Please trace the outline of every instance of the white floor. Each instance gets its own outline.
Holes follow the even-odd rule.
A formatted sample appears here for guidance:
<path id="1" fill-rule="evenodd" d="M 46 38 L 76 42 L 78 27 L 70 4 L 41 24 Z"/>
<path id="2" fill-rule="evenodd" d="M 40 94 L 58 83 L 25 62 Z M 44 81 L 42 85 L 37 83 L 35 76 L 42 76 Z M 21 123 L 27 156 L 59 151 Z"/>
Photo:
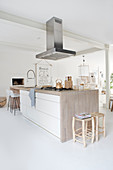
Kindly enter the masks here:
<path id="1" fill-rule="evenodd" d="M 73 143 L 72 140 L 68 142 L 64 143 L 60 143 L 58 139 L 37 126 L 26 120 L 22 115 L 18 113 L 17 116 L 13 116 L 9 111 L 6 111 L 6 108 L 0 108 L 0 170 L 90 170 L 88 169 L 95 170 L 113 170 L 113 112 L 107 111 L 106 116 L 106 138 L 101 137 L 99 141 L 93 144 L 89 144 L 85 149 L 82 144 L 77 143 Z M 106 112 L 106 110 L 103 111 Z"/>

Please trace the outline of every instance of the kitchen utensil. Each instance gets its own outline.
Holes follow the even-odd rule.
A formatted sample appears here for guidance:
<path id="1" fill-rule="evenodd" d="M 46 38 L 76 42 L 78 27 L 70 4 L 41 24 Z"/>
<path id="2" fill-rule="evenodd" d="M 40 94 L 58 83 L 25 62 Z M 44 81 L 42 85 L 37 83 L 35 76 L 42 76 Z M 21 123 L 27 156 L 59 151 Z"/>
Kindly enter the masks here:
<path id="1" fill-rule="evenodd" d="M 68 89 L 72 89 L 73 84 L 72 77 L 71 76 L 67 76 L 66 78 L 65 76 L 65 88 Z"/>
<path id="2" fill-rule="evenodd" d="M 84 90 L 84 84 L 82 82 L 79 87 L 79 90 Z"/>
<path id="3" fill-rule="evenodd" d="M 57 79 L 56 82 L 56 89 L 60 89 L 63 88 L 62 81 L 61 79 Z"/>

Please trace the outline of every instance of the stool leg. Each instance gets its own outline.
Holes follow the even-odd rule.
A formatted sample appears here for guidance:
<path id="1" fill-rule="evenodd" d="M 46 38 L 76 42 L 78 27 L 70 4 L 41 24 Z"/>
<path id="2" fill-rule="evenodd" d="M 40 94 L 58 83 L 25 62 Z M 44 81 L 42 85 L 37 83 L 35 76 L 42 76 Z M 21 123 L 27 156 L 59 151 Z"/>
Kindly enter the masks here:
<path id="1" fill-rule="evenodd" d="M 110 109 L 112 113 L 113 106 L 113 102 L 111 100 L 110 103 Z"/>
<path id="2" fill-rule="evenodd" d="M 14 98 L 14 115 L 15 117 L 16 107 L 16 98 Z"/>
<path id="3" fill-rule="evenodd" d="M 14 113 L 15 102 L 15 98 L 13 98 L 13 105 L 12 109 L 13 107 L 13 111 Z"/>
<path id="4" fill-rule="evenodd" d="M 11 96 L 9 96 L 9 109 L 11 113 Z"/>
<path id="5" fill-rule="evenodd" d="M 104 130 L 103 135 L 105 138 L 105 116 L 103 116 L 103 132 Z"/>
<path id="6" fill-rule="evenodd" d="M 9 109 L 9 96 L 8 98 L 7 109 L 8 111 Z"/>
<path id="7" fill-rule="evenodd" d="M 73 141 L 76 142 L 75 135 L 75 118 L 73 117 L 72 123 L 72 127 L 73 137 Z"/>
<path id="8" fill-rule="evenodd" d="M 13 104 L 13 99 L 14 98 L 10 97 L 10 111 L 12 114 Z"/>
<path id="9" fill-rule="evenodd" d="M 16 104 L 15 108 L 18 109 L 18 98 L 16 98 L 15 101 L 15 106 Z"/>
<path id="10" fill-rule="evenodd" d="M 86 147 L 85 134 L 85 121 L 83 119 L 82 124 L 82 134 L 84 147 Z"/>
<path id="11" fill-rule="evenodd" d="M 94 118 L 92 116 L 92 143 L 94 143 L 94 128 L 95 130 L 94 122 Z"/>
<path id="12" fill-rule="evenodd" d="M 88 123 L 86 120 L 86 127 L 85 125 L 86 130 L 85 128 L 86 132 L 86 136 L 87 135 L 87 131 Z"/>
<path id="13" fill-rule="evenodd" d="M 18 97 L 18 102 L 19 112 L 20 110 L 20 97 Z"/>
<path id="14" fill-rule="evenodd" d="M 16 101 L 16 107 L 20 112 L 19 103 L 19 98 L 17 98 Z"/>
<path id="15" fill-rule="evenodd" d="M 99 127 L 98 129 L 99 123 L 99 119 L 97 115 L 96 118 L 96 141 L 98 141 L 98 133 Z"/>

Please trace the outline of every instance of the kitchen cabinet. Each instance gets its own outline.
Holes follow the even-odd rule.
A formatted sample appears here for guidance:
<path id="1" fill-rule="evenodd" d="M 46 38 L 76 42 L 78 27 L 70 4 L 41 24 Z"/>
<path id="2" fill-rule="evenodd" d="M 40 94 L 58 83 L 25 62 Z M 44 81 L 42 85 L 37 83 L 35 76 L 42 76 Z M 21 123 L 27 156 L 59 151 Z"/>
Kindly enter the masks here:
<path id="1" fill-rule="evenodd" d="M 20 108 L 23 115 L 27 118 L 31 120 L 38 125 L 45 129 L 59 138 L 60 138 L 60 96 L 49 95 L 47 94 L 36 93 L 36 104 L 35 108 L 31 107 L 31 102 L 29 96 L 29 91 L 20 90 Z"/>
<path id="2" fill-rule="evenodd" d="M 58 96 L 50 95 L 46 94 L 36 93 L 36 108 L 37 110 L 47 114 L 58 119 L 60 119 L 60 97 Z"/>

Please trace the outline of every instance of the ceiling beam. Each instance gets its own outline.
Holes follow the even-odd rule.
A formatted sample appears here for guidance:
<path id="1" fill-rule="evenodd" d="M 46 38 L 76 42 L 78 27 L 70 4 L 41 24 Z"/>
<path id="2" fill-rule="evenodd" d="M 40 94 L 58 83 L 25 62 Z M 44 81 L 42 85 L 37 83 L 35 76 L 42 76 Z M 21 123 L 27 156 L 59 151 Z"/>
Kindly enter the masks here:
<path id="1" fill-rule="evenodd" d="M 83 36 L 69 32 L 64 30 L 64 34 L 66 37 L 70 37 L 81 41 L 83 42 L 87 42 L 87 43 L 92 44 L 92 46 L 96 47 L 94 48 L 105 49 L 105 45 L 106 44 L 102 43 L 96 41 Z"/>
<path id="2" fill-rule="evenodd" d="M 80 55 L 84 55 L 85 54 L 91 53 L 102 50 L 103 49 L 97 48 L 93 47 L 95 48 L 90 48 L 85 50 L 79 51 L 76 53 L 76 56 Z"/>
<path id="3" fill-rule="evenodd" d="M 33 44 L 32 46 L 30 45 L 22 44 L 9 42 L 4 41 L 6 42 L 3 41 L 0 41 L 0 45 L 12 47 L 19 48 L 19 49 L 28 50 L 34 52 L 38 52 L 36 51 L 41 52 L 45 50 L 44 47 L 38 46 L 39 47 L 35 47 Z"/>
<path id="4" fill-rule="evenodd" d="M 38 22 L 32 21 L 32 20 L 17 16 L 7 13 L 6 12 L 0 11 L 0 19 L 2 19 L 13 22 L 24 25 L 29 26 L 35 28 L 41 29 L 42 30 L 46 30 L 46 25 Z"/>
<path id="5" fill-rule="evenodd" d="M 13 22 L 24 25 L 31 27 L 40 29 L 46 31 L 46 25 L 42 23 L 38 22 L 32 20 L 17 16 L 1 11 L 0 12 L 0 19 L 3 19 L 8 21 Z M 91 44 L 95 47 L 102 49 L 105 49 L 105 44 L 103 43 L 98 42 L 94 40 L 88 38 L 74 33 L 64 30 L 63 33 L 64 36 L 73 38 L 81 41 L 90 43 Z"/>

